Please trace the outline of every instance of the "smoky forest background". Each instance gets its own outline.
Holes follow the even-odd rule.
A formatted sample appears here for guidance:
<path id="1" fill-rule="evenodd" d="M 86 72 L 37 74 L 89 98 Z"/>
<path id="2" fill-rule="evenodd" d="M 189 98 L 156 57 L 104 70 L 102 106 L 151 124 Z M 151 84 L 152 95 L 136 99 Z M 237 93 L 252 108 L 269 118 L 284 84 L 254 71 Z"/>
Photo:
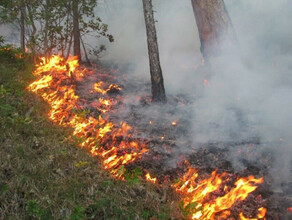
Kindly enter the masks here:
<path id="1" fill-rule="evenodd" d="M 292 2 L 287 0 L 39 0 L 0 0 L 0 219 L 284 219 L 292 219 L 292 113 L 292 28 Z M 243 199 L 234 199 L 234 203 L 224 206 L 221 199 L 235 191 L 240 178 L 255 188 Z M 203 198 L 201 187 L 207 187 L 208 177 L 211 185 L 219 178 L 221 186 Z M 64 102 L 62 109 L 64 115 L 62 119 L 54 119 L 50 116 L 57 101 Z M 126 159 L 108 168 L 107 164 L 123 155 Z M 83 130 L 73 123 L 72 117 L 82 119 Z M 33 83 L 42 83 L 46 79 L 53 80 L 51 84 L 32 87 Z M 50 69 L 44 69 L 38 73 L 39 68 L 51 62 Z M 73 107 L 69 104 L 76 97 L 76 102 Z M 71 67 L 71 61 L 77 62 L 77 66 Z M 37 82 L 41 74 L 47 77 Z M 147 174 L 156 177 L 148 179 Z M 58 62 L 52 62 L 58 56 Z"/>

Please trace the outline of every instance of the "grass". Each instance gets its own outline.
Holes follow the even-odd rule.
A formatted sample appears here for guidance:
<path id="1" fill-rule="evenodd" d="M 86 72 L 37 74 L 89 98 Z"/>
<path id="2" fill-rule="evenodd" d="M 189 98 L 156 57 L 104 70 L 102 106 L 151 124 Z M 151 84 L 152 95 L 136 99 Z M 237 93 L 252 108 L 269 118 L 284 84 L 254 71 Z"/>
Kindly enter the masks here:
<path id="1" fill-rule="evenodd" d="M 57 126 L 47 119 L 46 115 L 49 109 L 48 105 L 38 97 L 24 90 L 33 79 L 32 72 L 33 68 L 30 58 L 26 56 L 20 59 L 14 56 L 20 50 L 12 49 L 8 51 L 0 49 L 0 184 L 0 219 L 133 219 L 169 219 L 179 215 L 170 199 L 163 199 L 165 189 L 143 182 L 130 184 L 125 182 L 112 179 L 106 171 L 104 171 L 97 158 L 93 157 L 83 149 L 79 148 L 72 140 L 70 129 Z"/>

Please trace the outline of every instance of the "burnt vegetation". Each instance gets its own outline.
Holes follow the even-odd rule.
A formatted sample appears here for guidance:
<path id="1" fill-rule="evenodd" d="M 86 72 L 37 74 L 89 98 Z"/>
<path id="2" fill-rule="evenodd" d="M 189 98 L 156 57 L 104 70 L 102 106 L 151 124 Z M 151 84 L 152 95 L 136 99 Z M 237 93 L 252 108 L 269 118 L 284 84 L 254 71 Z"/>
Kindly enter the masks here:
<path id="1" fill-rule="evenodd" d="M 103 62 L 89 62 L 84 35 L 94 32 L 112 42 L 114 37 L 108 33 L 108 28 L 95 13 L 96 1 L 81 0 L 61 1 L 45 0 L 43 6 L 35 0 L 32 5 L 27 1 L 3 1 L 0 10 L 5 13 L 0 23 L 11 23 L 19 25 L 21 49 L 4 43 L 4 39 L 0 38 L 0 124 L 2 132 L 0 136 L 1 149 L 0 164 L 0 218 L 51 219 L 226 219 L 291 219 L 292 200 L 291 178 L 277 180 L 273 174 L 278 149 L 287 144 L 284 140 L 265 140 L 257 133 L 255 127 L 262 124 L 249 124 L 248 118 L 238 106 L 227 106 L 228 110 L 241 129 L 228 131 L 227 137 L 218 140 L 211 135 L 207 141 L 198 142 L 194 137 L 194 126 L 197 103 L 201 97 L 183 93 L 166 95 L 159 54 L 152 0 L 142 0 L 148 49 L 150 77 L 149 82 L 138 80 L 128 73 Z M 205 60 L 196 70 L 196 74 L 214 74 L 216 67 L 216 59 L 238 49 L 238 44 L 233 26 L 223 0 L 191 0 L 201 43 L 201 52 Z M 217 121 L 208 123 L 207 129 L 221 128 Z M 198 87 L 210 86 L 207 79 Z M 103 45 L 96 50 L 98 54 L 106 49 Z M 64 15 L 61 20 L 56 17 L 57 13 Z M 60 50 L 63 55 L 51 55 Z M 69 56 L 72 48 L 75 57 Z M 287 169 L 292 170 L 291 161 Z"/>

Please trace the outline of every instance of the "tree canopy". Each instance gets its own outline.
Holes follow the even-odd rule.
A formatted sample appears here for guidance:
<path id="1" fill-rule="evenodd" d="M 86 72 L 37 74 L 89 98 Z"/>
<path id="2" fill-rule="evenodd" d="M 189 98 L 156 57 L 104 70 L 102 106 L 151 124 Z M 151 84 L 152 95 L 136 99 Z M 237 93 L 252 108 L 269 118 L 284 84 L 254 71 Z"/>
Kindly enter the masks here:
<path id="1" fill-rule="evenodd" d="M 72 9 L 74 0 L 20 0 L 22 1 L 14 0 L 10 1 L 4 0 L 0 4 L 1 9 L 0 22 L 2 24 L 10 24 L 20 29 L 25 29 L 24 33 L 26 48 L 30 49 L 33 53 L 41 53 L 45 55 L 49 55 L 55 51 L 60 51 L 62 55 L 66 55 L 65 52 L 69 53 L 72 45 L 73 29 L 73 11 Z M 114 40 L 112 35 L 108 33 L 108 25 L 102 22 L 100 17 L 95 15 L 95 9 L 97 6 L 97 1 L 93 0 L 78 0 L 78 16 L 80 36 L 82 41 L 82 37 L 89 34 L 95 37 L 106 37 L 111 42 Z M 86 50 L 84 45 L 83 49 Z"/>

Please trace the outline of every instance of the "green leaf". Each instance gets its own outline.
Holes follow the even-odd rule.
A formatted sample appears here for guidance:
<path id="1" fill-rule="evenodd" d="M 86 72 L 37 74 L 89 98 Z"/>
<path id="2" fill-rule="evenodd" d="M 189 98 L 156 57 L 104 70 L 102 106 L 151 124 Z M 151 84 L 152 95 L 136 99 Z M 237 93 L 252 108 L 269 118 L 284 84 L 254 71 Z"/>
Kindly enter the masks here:
<path id="1" fill-rule="evenodd" d="M 85 216 L 85 212 L 84 212 L 85 210 L 82 206 L 78 205 L 74 210 L 70 217 L 71 220 L 80 220 L 84 218 Z"/>

